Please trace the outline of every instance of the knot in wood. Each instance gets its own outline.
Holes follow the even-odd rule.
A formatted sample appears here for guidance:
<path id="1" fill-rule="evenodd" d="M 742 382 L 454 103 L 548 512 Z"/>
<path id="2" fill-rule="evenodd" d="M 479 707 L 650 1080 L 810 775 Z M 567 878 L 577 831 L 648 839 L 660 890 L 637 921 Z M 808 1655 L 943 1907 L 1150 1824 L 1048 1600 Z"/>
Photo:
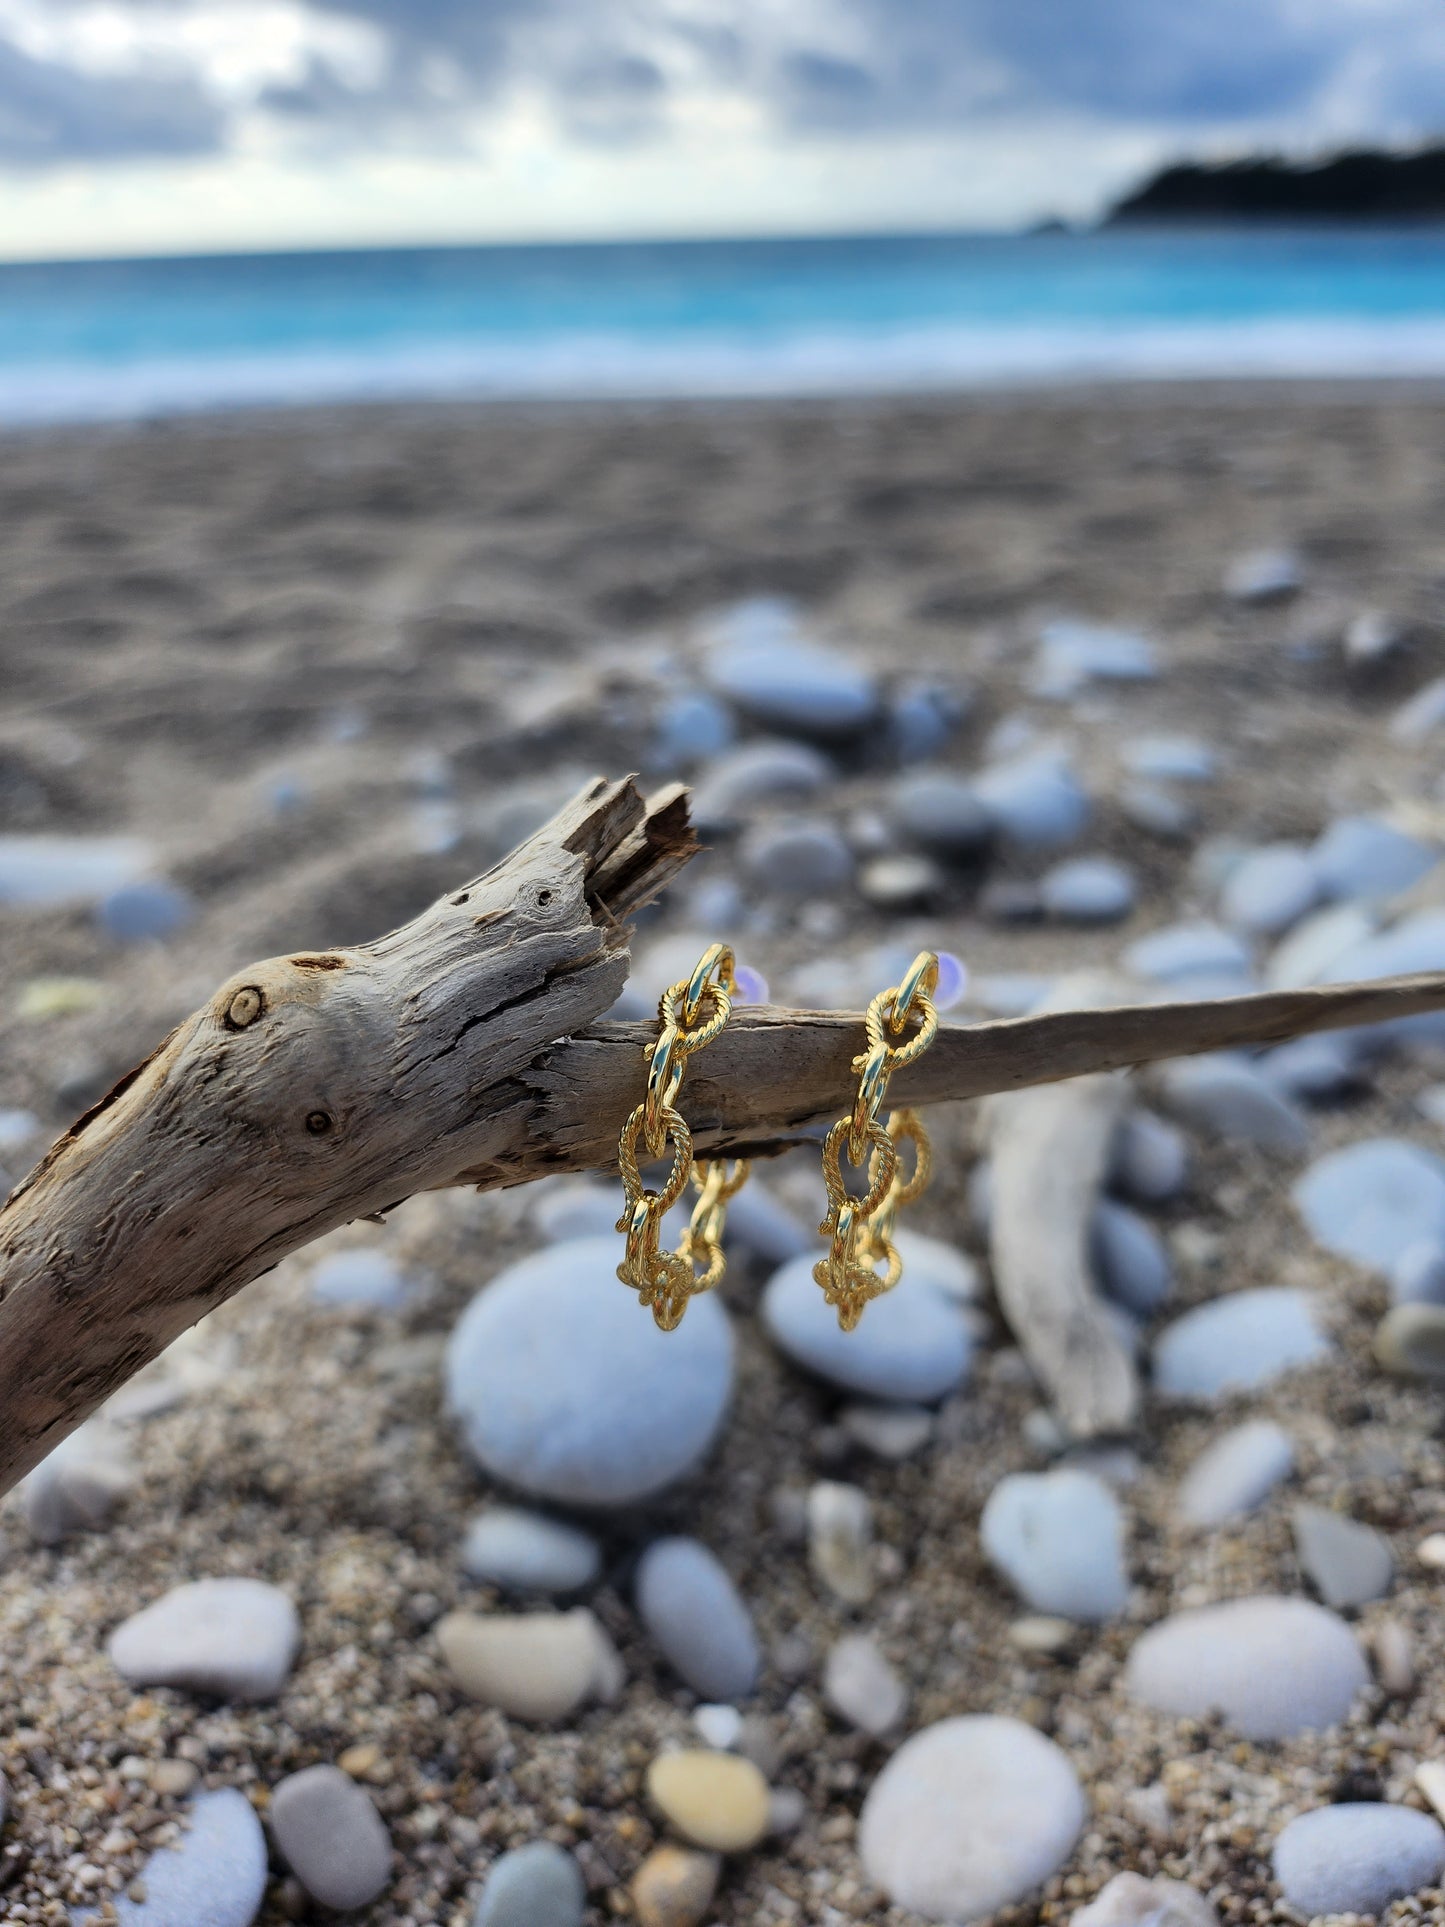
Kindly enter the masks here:
<path id="1" fill-rule="evenodd" d="M 244 1029 L 254 1022 L 262 1013 L 264 1001 L 261 991 L 253 986 L 245 986 L 234 995 L 227 1010 L 227 1021 L 233 1029 Z"/>

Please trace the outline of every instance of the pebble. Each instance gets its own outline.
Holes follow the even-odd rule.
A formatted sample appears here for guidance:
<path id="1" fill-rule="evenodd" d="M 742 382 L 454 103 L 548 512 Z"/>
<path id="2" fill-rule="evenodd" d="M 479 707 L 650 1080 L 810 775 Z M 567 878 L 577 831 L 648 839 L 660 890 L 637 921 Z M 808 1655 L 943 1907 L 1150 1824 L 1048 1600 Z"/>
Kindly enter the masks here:
<path id="1" fill-rule="evenodd" d="M 836 1481 L 819 1481 L 810 1488 L 805 1502 L 810 1567 L 836 1597 L 848 1604 L 861 1605 L 870 1600 L 876 1584 L 872 1542 L 872 1507 L 867 1495 L 858 1487 Z"/>
<path id="2" fill-rule="evenodd" d="M 1273 1846 L 1272 1867 L 1285 1901 L 1308 1916 L 1345 1913 L 1373 1915 L 1383 1912 L 1391 1903 L 1436 1885 L 1445 1867 L 1445 1830 L 1435 1818 L 1413 1809 L 1377 1802 L 1331 1804 L 1300 1815 L 1286 1826 Z"/>
<path id="3" fill-rule="evenodd" d="M 1135 776 L 1151 781 L 1205 783 L 1213 781 L 1218 771 L 1218 759 L 1213 747 L 1199 739 L 1185 736 L 1144 736 L 1125 743 L 1122 750 L 1122 763 Z"/>
<path id="4" fill-rule="evenodd" d="M 1133 1697 L 1158 1711 L 1201 1721 L 1216 1713 L 1245 1738 L 1258 1741 L 1283 1739 L 1301 1731 L 1331 1726 L 1344 1717 L 1369 1675 L 1360 1647 L 1345 1622 L 1323 1607 L 1299 1598 L 1259 1596 L 1178 1612 L 1149 1630 L 1135 1643 L 1126 1664 L 1125 1684 Z"/>
<path id="5" fill-rule="evenodd" d="M 778 637 L 767 642 L 745 642 L 709 653 L 706 670 L 713 688 L 746 716 L 760 725 L 807 738 L 833 739 L 857 735 L 878 713 L 878 698 L 873 679 L 836 652 L 815 644 Z"/>
<path id="6" fill-rule="evenodd" d="M 1374 1270 L 1387 1272 L 1413 1244 L 1445 1241 L 1445 1160 L 1402 1138 L 1376 1138 L 1358 1142 L 1320 1158 L 1309 1167 L 1293 1187 L 1293 1198 L 1310 1233 L 1327 1250 Z"/>
<path id="7" fill-rule="evenodd" d="M 1113 923 L 1128 917 L 1136 905 L 1137 889 L 1132 872 L 1123 864 L 1106 857 L 1081 857 L 1058 864 L 1046 872 L 1039 883 L 1044 913 L 1061 921 L 1088 924 Z"/>
<path id="8" fill-rule="evenodd" d="M 1130 778 L 1119 785 L 1116 795 L 1117 807 L 1128 822 L 1145 833 L 1169 841 L 1183 841 L 1195 827 L 1199 816 L 1193 805 L 1158 782 Z"/>
<path id="9" fill-rule="evenodd" d="M 122 1894 L 107 1896 L 122 1927 L 250 1927 L 262 1907 L 267 1877 L 267 1848 L 262 1826 L 248 1799 L 234 1787 L 198 1794 L 187 1813 L 188 1825 L 173 1847 L 159 1849 L 146 1861 L 141 1876 L 146 1898 L 138 1902 Z"/>
<path id="10" fill-rule="evenodd" d="M 1247 983 L 1252 964 L 1248 949 L 1237 936 L 1205 921 L 1170 925 L 1134 942 L 1124 954 L 1124 964 L 1135 975 L 1163 983 L 1181 983 L 1193 978 L 1238 978 Z"/>
<path id="11" fill-rule="evenodd" d="M 178 1586 L 120 1624 L 107 1642 L 110 1659 L 127 1683 L 138 1686 L 171 1686 L 227 1700 L 262 1701 L 276 1697 L 292 1669 L 300 1643 L 300 1623 L 290 1598 L 276 1587 L 252 1578 L 207 1578 Z"/>
<path id="12" fill-rule="evenodd" d="M 0 835 L 0 903 L 25 907 L 43 907 L 97 900 L 144 874 L 152 865 L 152 851 L 141 839 L 126 838 Z"/>
<path id="13" fill-rule="evenodd" d="M 476 1516 L 468 1527 L 461 1554 L 462 1566 L 471 1577 L 511 1591 L 557 1593 L 575 1592 L 593 1584 L 601 1572 L 602 1554 L 595 1540 L 576 1528 L 520 1508 L 492 1505 Z"/>
<path id="14" fill-rule="evenodd" d="M 1391 720 L 1390 733 L 1395 740 L 1414 744 L 1423 743 L 1445 723 L 1445 675 L 1423 686 L 1397 710 Z"/>
<path id="15" fill-rule="evenodd" d="M 102 898 L 96 910 L 97 921 L 106 935 L 122 944 L 164 940 L 184 928 L 197 916 L 197 906 L 189 893 L 164 879 L 143 879 L 123 885 Z"/>
<path id="16" fill-rule="evenodd" d="M 1298 557 L 1290 550 L 1279 548 L 1262 548 L 1241 554 L 1228 565 L 1224 579 L 1225 592 L 1230 599 L 1246 605 L 1258 605 L 1287 600 L 1297 594 L 1303 586 L 1303 575 Z"/>
<path id="17" fill-rule="evenodd" d="M 692 790 L 691 818 L 702 833 L 711 834 L 735 831 L 763 805 L 801 800 L 814 796 L 831 781 L 835 772 L 827 758 L 809 745 L 785 741 L 764 740 L 747 743 L 713 761 Z"/>
<path id="18" fill-rule="evenodd" d="M 1358 612 L 1350 621 L 1343 639 L 1343 648 L 1346 660 L 1355 669 L 1373 668 L 1394 656 L 1409 637 L 1409 626 L 1387 611 L 1367 608 Z"/>
<path id="19" fill-rule="evenodd" d="M 867 1794 L 859 1819 L 858 1847 L 867 1876 L 896 1905 L 933 1921 L 965 1921 L 1020 1901 L 1050 1877 L 1068 1857 L 1084 1825 L 1087 1805 L 1075 1771 L 1061 1748 L 1025 1723 L 1006 1717 L 968 1716 L 947 1719 L 915 1733 L 896 1751 Z"/>
<path id="20" fill-rule="evenodd" d="M 1246 1143 L 1278 1155 L 1299 1155 L 1308 1145 L 1309 1131 L 1304 1118 L 1251 1060 L 1229 1052 L 1217 1052 L 1171 1062 L 1160 1073 L 1161 1090 L 1170 1109 L 1185 1122 L 1225 1141 Z"/>
<path id="21" fill-rule="evenodd" d="M 1073 842 L 1086 830 L 1090 814 L 1089 799 L 1069 766 L 1054 755 L 1037 753 L 986 768 L 975 780 L 973 788 L 1001 837 L 1024 848 L 1053 848 Z"/>
<path id="22" fill-rule="evenodd" d="M 690 1844 L 718 1853 L 743 1852 L 754 1846 L 766 1834 L 769 1818 L 769 1788 L 760 1770 L 750 1761 L 738 1755 L 697 1749 L 660 1754 L 649 1766 L 646 1781 L 648 1796 L 664 1817 Z"/>
<path id="23" fill-rule="evenodd" d="M 714 756 L 729 746 L 735 735 L 733 717 L 720 701 L 705 692 L 685 691 L 669 697 L 659 709 L 649 759 L 651 767 L 665 773 L 689 768 L 706 757 Z"/>
<path id="24" fill-rule="evenodd" d="M 1287 1098 L 1311 1104 L 1322 1104 L 1338 1101 L 1361 1090 L 1365 1076 L 1356 1044 L 1348 1033 L 1301 1037 L 1267 1052 L 1257 1062 L 1265 1077 Z"/>
<path id="25" fill-rule="evenodd" d="M 708 1914 L 718 1883 L 722 1863 L 717 1855 L 666 1844 L 655 1849 L 639 1867 L 631 1882 L 630 1895 L 639 1927 L 700 1927 Z"/>
<path id="26" fill-rule="evenodd" d="M 0 1108 L 0 1153 L 10 1153 L 20 1151 L 39 1137 L 43 1129 L 41 1121 L 37 1115 L 27 1110 L 18 1108 Z"/>
<path id="27" fill-rule="evenodd" d="M 101 1419 L 91 1419 L 56 1447 L 26 1478 L 21 1487 L 26 1527 L 35 1543 L 54 1546 L 77 1533 L 105 1529 L 134 1482 L 130 1458 L 116 1429 Z"/>
<path id="28" fill-rule="evenodd" d="M 1011 1645 L 1026 1653 L 1056 1656 L 1075 1642 L 1078 1637 L 1078 1625 L 1071 1620 L 1054 1616 L 1033 1614 L 1023 1616 L 1011 1623 L 1006 1632 Z"/>
<path id="29" fill-rule="evenodd" d="M 461 1689 L 472 1698 L 519 1719 L 543 1722 L 563 1720 L 589 1700 L 615 1697 L 620 1663 L 598 1620 L 586 1608 L 566 1612 L 510 1615 L 450 1612 L 439 1621 L 436 1630 L 443 1659 Z"/>
<path id="30" fill-rule="evenodd" d="M 815 1247 L 817 1236 L 815 1226 L 804 1223 L 775 1196 L 757 1177 L 753 1176 L 728 1206 L 725 1241 L 731 1247 L 741 1247 L 766 1264 L 779 1265 Z"/>
<path id="31" fill-rule="evenodd" d="M 654 1541 L 641 1556 L 636 1577 L 636 1604 L 648 1631 L 684 1682 L 699 1695 L 711 1701 L 731 1701 L 749 1697 L 756 1685 L 760 1661 L 759 1648 L 750 1613 L 722 1564 L 706 1546 L 691 1538 L 671 1537 Z"/>
<path id="32" fill-rule="evenodd" d="M 1311 1294 L 1291 1287 L 1259 1287 L 1231 1293 L 1198 1306 L 1173 1321 L 1160 1335 L 1153 1348 L 1153 1374 L 1156 1390 L 1166 1396 L 1214 1401 L 1233 1393 L 1260 1388 L 1287 1372 L 1325 1358 L 1332 1348 L 1319 1327 Z"/>
<path id="33" fill-rule="evenodd" d="M 1172 1285 L 1172 1269 L 1167 1249 L 1151 1225 L 1136 1212 L 1108 1198 L 1097 1203 L 1091 1225 L 1092 1256 L 1103 1290 L 1116 1303 L 1144 1320 L 1154 1315 L 1169 1296 Z"/>
<path id="34" fill-rule="evenodd" d="M 924 770 L 904 776 L 893 787 L 890 812 L 900 832 L 929 850 L 944 857 L 965 858 L 976 856 L 993 838 L 993 819 L 969 781 L 947 772 Z"/>
<path id="35" fill-rule="evenodd" d="M 903 1228 L 895 1234 L 894 1244 L 904 1266 L 904 1275 L 910 1282 L 926 1284 L 957 1304 L 973 1303 L 978 1298 L 980 1289 L 978 1267 L 969 1255 L 947 1241 Z M 808 1249 L 815 1249 L 815 1239 L 808 1239 Z"/>
<path id="36" fill-rule="evenodd" d="M 712 1749 L 723 1751 L 735 1749 L 744 1732 L 744 1718 L 735 1706 L 724 1703 L 702 1703 L 694 1709 L 693 1724 L 707 1746 Z"/>
<path id="37" fill-rule="evenodd" d="M 1181 1482 L 1174 1507 L 1180 1519 L 1190 1527 L 1207 1528 L 1256 1510 L 1280 1482 L 1289 1477 L 1294 1467 L 1294 1445 L 1287 1432 L 1270 1420 L 1249 1420 L 1212 1441 L 1193 1462 Z"/>
<path id="38" fill-rule="evenodd" d="M 613 1236 L 559 1243 L 515 1263 L 475 1297 L 451 1336 L 446 1361 L 447 1398 L 482 1469 L 530 1495 L 582 1506 L 624 1506 L 658 1492 L 694 1468 L 706 1454 L 721 1428 L 733 1385 L 734 1343 L 726 1312 L 715 1295 L 695 1300 L 677 1331 L 663 1333 L 615 1277 L 621 1240 Z"/>
<path id="39" fill-rule="evenodd" d="M 311 1284 L 313 1298 L 324 1304 L 362 1307 L 383 1311 L 400 1310 L 408 1296 L 408 1280 L 403 1270 L 391 1256 L 379 1250 L 362 1247 L 355 1247 L 329 1254 L 314 1269 Z"/>
<path id="40" fill-rule="evenodd" d="M 763 1319 L 774 1342 L 797 1364 L 841 1388 L 881 1400 L 928 1404 L 937 1402 L 962 1384 L 969 1371 L 971 1345 L 968 1325 L 960 1308 L 922 1276 L 910 1278 L 906 1270 L 902 1287 L 870 1303 L 857 1330 L 844 1333 L 813 1277 L 813 1256 L 805 1254 L 782 1267 L 769 1282 L 762 1300 Z"/>
<path id="41" fill-rule="evenodd" d="M 1298 988 L 1320 982 L 1333 965 L 1376 934 L 1377 919 L 1371 911 L 1356 903 L 1346 903 L 1315 911 L 1294 928 L 1274 950 L 1265 969 L 1265 982 L 1270 989 Z"/>
<path id="42" fill-rule="evenodd" d="M 1365 900 L 1390 898 L 1410 888 L 1437 865 L 1441 850 L 1375 816 L 1358 815 L 1336 819 L 1318 838 L 1309 856 L 1322 896 L 1334 900 Z"/>
<path id="43" fill-rule="evenodd" d="M 888 704 L 887 745 L 896 760 L 905 765 L 936 754 L 946 746 L 967 714 L 970 704 L 967 693 L 954 687 L 930 683 L 916 683 L 903 687 L 891 696 Z"/>
<path id="44" fill-rule="evenodd" d="M 1321 888 L 1310 854 L 1298 845 L 1282 843 L 1264 846 L 1247 854 L 1232 870 L 1221 892 L 1220 911 L 1226 923 L 1251 935 L 1276 936 L 1293 926 L 1314 906 Z"/>
<path id="45" fill-rule="evenodd" d="M 1373 1643 L 1376 1671 L 1381 1687 L 1392 1696 L 1405 1697 L 1413 1691 L 1416 1679 L 1413 1644 L 1409 1630 L 1399 1620 L 1387 1618 L 1378 1622 L 1374 1629 Z"/>
<path id="46" fill-rule="evenodd" d="M 1043 625 L 1039 650 L 1028 681 L 1032 694 L 1063 702 L 1078 696 L 1091 680 L 1120 681 L 1154 680 L 1158 673 L 1154 646 L 1145 636 L 1133 631 L 1072 619 L 1059 619 Z"/>
<path id="47" fill-rule="evenodd" d="M 881 910 L 898 911 L 929 908 L 946 888 L 946 877 L 936 864 L 926 856 L 902 854 L 877 857 L 863 867 L 858 880 L 859 891 L 866 901 Z"/>
<path id="48" fill-rule="evenodd" d="M 848 1634 L 836 1642 L 829 1652 L 825 1666 L 823 1683 L 824 1699 L 841 1718 L 858 1730 L 879 1738 L 903 1722 L 908 1698 L 905 1686 L 872 1639 L 864 1634 Z"/>
<path id="49" fill-rule="evenodd" d="M 839 1415 L 840 1425 L 849 1438 L 880 1459 L 896 1463 L 911 1457 L 929 1443 L 936 1430 L 935 1414 L 927 1408 L 915 1405 L 856 1402 L 844 1406 Z"/>
<path id="50" fill-rule="evenodd" d="M 505 1853 L 489 1869 L 474 1915 L 474 1927 L 582 1927 L 586 1909 L 586 1886 L 580 1865 L 571 1853 L 550 1841 L 538 1840 Z"/>
<path id="51" fill-rule="evenodd" d="M 1216 1909 L 1195 1888 L 1163 1876 L 1150 1879 L 1129 1871 L 1113 1877 L 1090 1904 L 1075 1913 L 1069 1927 L 1220 1927 Z"/>
<path id="52" fill-rule="evenodd" d="M 1151 1111 L 1141 1108 L 1124 1113 L 1115 1134 L 1110 1153 L 1109 1183 L 1139 1203 L 1160 1203 L 1172 1200 L 1184 1189 L 1188 1174 L 1189 1155 L 1187 1142 L 1181 1131 Z"/>
<path id="53" fill-rule="evenodd" d="M 1096 1475 L 1067 1467 L 1044 1473 L 1019 1473 L 1006 1476 L 994 1488 L 983 1509 L 979 1530 L 984 1553 L 1035 1612 L 1088 1623 L 1105 1621 L 1122 1611 L 1129 1598 L 1129 1581 L 1124 1560 L 1124 1518 L 1116 1496 Z"/>
<path id="54" fill-rule="evenodd" d="M 751 889 L 766 896 L 786 898 L 829 896 L 852 885 L 855 861 L 844 837 L 830 822 L 793 816 L 757 825 L 745 835 L 739 848 L 739 865 Z"/>
<path id="55" fill-rule="evenodd" d="M 1432 1304 L 1406 1304 L 1391 1307 L 1377 1328 L 1373 1348 L 1377 1362 L 1386 1370 L 1405 1376 L 1445 1383 L 1445 1307 Z"/>
<path id="56" fill-rule="evenodd" d="M 1433 1239 L 1424 1239 L 1411 1244 L 1400 1253 L 1390 1268 L 1389 1279 L 1392 1302 L 1399 1304 L 1411 1303 L 1445 1305 L 1445 1242 Z"/>
<path id="57" fill-rule="evenodd" d="M 326 1907 L 345 1912 L 368 1905 L 384 1890 L 391 1876 L 391 1846 L 387 1830 L 371 1799 L 343 1770 L 333 1765 L 319 1764 L 288 1776 L 273 1789 L 269 1809 L 270 1830 L 282 1857 L 311 1898 Z"/>
<path id="58" fill-rule="evenodd" d="M 1374 1529 L 1327 1508 L 1302 1502 L 1294 1507 L 1290 1516 L 1296 1551 L 1302 1571 L 1325 1604 L 1337 1610 L 1354 1608 L 1385 1596 L 1394 1578 L 1394 1561 L 1388 1542 Z"/>

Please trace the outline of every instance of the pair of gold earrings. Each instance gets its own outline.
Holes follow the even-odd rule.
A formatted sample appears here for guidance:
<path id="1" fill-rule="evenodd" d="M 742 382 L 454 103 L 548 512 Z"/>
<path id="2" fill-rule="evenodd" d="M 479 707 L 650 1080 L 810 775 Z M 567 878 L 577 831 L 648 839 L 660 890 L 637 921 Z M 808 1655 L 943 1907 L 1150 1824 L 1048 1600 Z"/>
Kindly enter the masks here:
<path id="1" fill-rule="evenodd" d="M 705 952 L 689 978 L 672 985 L 659 1000 L 659 1036 L 649 1047 L 645 1098 L 630 1115 L 620 1135 L 618 1155 L 626 1204 L 616 1228 L 625 1235 L 625 1253 L 617 1274 L 666 1331 L 676 1329 L 692 1296 L 713 1288 L 725 1273 L 722 1239 L 727 1205 L 749 1177 L 748 1161 L 694 1160 L 691 1133 L 677 1106 L 688 1058 L 722 1034 L 740 988 L 732 949 L 716 943 Z M 901 1108 L 880 1119 L 892 1074 L 917 1060 L 933 1041 L 939 1025 L 934 1001 L 941 965 L 936 952 L 920 952 L 901 981 L 872 999 L 865 1018 L 867 1048 L 852 1061 L 859 1080 L 852 1112 L 836 1121 L 824 1139 L 821 1159 L 829 1209 L 819 1228 L 829 1247 L 812 1272 L 845 1332 L 855 1329 L 868 1302 L 897 1285 L 903 1270 L 893 1239 L 898 1211 L 923 1193 L 932 1171 L 930 1139 L 917 1112 Z M 690 1181 L 697 1198 L 676 1252 L 661 1247 L 661 1223 Z M 660 1190 L 643 1186 L 639 1143 L 653 1160 L 662 1158 L 671 1142 L 673 1163 Z M 849 1192 L 842 1170 L 844 1157 L 866 1180 L 862 1193 Z M 900 1145 L 913 1146 L 912 1170 L 906 1173 Z"/>

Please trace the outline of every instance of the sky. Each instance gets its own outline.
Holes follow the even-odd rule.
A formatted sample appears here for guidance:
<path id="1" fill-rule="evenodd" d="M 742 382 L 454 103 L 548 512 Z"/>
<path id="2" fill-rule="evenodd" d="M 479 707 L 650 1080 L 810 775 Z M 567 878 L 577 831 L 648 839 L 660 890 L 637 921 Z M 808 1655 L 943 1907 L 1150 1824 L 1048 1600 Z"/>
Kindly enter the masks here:
<path id="1" fill-rule="evenodd" d="M 1271 148 L 1308 154 L 1353 141 L 1409 141 L 1445 133 L 1445 0 L 0 0 L 0 259 L 348 245 L 1019 226 L 1053 214 L 1084 220 L 1162 160 Z"/>

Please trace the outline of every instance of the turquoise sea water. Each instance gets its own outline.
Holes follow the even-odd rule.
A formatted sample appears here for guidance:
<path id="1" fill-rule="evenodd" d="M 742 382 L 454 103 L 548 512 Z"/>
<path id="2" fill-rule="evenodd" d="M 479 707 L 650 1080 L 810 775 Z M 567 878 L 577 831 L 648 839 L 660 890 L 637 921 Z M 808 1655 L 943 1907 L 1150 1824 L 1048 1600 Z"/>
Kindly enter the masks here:
<path id="1" fill-rule="evenodd" d="M 1445 374 L 1445 229 L 1249 229 L 1000 237 L 926 237 L 374 251 L 0 267 L 0 420 L 15 422 L 118 417 L 195 408 L 407 397 L 794 394 L 1127 377 Z"/>

